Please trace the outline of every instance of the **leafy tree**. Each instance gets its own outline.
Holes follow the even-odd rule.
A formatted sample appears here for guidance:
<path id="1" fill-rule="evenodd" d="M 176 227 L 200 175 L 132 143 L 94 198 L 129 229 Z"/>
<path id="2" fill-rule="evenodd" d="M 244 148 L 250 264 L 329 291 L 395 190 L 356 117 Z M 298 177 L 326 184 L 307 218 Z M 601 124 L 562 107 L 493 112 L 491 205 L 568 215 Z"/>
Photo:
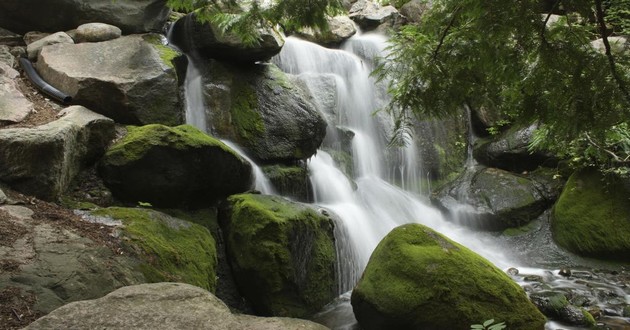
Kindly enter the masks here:
<path id="1" fill-rule="evenodd" d="M 259 31 L 260 27 L 279 24 L 285 29 L 290 31 L 305 27 L 312 27 L 322 29 L 327 29 L 327 22 L 326 17 L 334 15 L 342 11 L 342 6 L 339 0 L 168 0 L 167 5 L 173 9 L 185 12 L 194 12 L 197 19 L 203 22 L 208 22 L 217 26 L 224 32 L 228 31 L 239 37 L 246 43 L 256 43 L 260 39 Z"/>
<path id="2" fill-rule="evenodd" d="M 579 166 L 597 165 L 611 171 L 624 172 L 630 163 L 628 124 L 630 120 L 630 55 L 616 52 L 608 39 L 611 25 L 614 33 L 627 32 L 630 20 L 628 14 L 630 0 L 553 0 L 552 12 L 565 12 L 557 22 L 553 20 L 551 14 L 541 13 L 540 0 L 433 0 L 431 9 L 423 16 L 422 25 L 407 25 L 394 35 L 388 54 L 375 73 L 377 77 L 388 80 L 393 100 L 388 110 L 396 116 L 397 129 L 394 138 L 403 139 L 413 116 L 443 117 L 462 111 L 463 105 L 494 110 L 515 124 L 537 121 L 544 123 L 534 142 L 534 147 L 546 147 L 570 155 Z M 591 44 L 597 38 L 603 38 L 603 50 L 596 50 Z"/>

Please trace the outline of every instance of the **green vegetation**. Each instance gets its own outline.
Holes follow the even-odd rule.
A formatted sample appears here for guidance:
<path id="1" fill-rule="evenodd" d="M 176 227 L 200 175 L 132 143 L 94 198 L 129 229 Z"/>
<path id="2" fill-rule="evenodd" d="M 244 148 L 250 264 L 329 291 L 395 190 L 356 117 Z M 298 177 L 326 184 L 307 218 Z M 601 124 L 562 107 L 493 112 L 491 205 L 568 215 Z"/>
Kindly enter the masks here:
<path id="1" fill-rule="evenodd" d="M 128 247 L 138 255 L 144 262 L 139 267 L 148 282 L 162 282 L 167 281 L 187 283 L 201 287 L 213 292 L 216 288 L 216 277 L 217 257 L 215 241 L 209 231 L 202 226 L 174 218 L 162 213 L 146 209 L 114 207 L 93 211 L 92 214 L 98 216 L 108 216 L 122 221 L 125 226 L 122 231 L 124 240 L 128 240 Z"/>
<path id="2" fill-rule="evenodd" d="M 159 54 L 164 64 L 173 69 L 175 68 L 173 62 L 176 57 L 183 55 L 176 50 L 163 44 L 159 36 L 155 34 L 148 34 L 143 36 L 143 39 L 153 45 Z"/>
<path id="3" fill-rule="evenodd" d="M 244 43 L 254 44 L 259 42 L 260 35 L 259 28 L 263 26 L 274 26 L 279 25 L 288 31 L 294 31 L 304 27 L 311 27 L 323 29 L 327 28 L 327 15 L 333 16 L 343 10 L 340 0 L 278 0 L 268 1 L 263 7 L 258 1 L 250 0 L 210 0 L 206 1 L 188 0 L 168 0 L 167 5 L 176 10 L 188 12 L 195 12 L 197 19 L 203 22 L 208 22 L 218 27 L 224 32 L 229 32 L 241 38 Z"/>
<path id="4" fill-rule="evenodd" d="M 336 259 L 332 222 L 308 206 L 292 202 L 276 196 L 249 194 L 241 194 L 229 197 L 230 210 L 225 228 L 227 249 L 236 280 L 244 296 L 251 301 L 256 311 L 263 315 L 298 317 L 305 317 L 316 312 L 336 296 L 336 278 L 334 270 Z"/>
<path id="5" fill-rule="evenodd" d="M 373 253 L 361 279 L 352 294 L 352 306 L 362 329 L 402 329 L 407 328 L 424 329 L 467 329 L 479 319 L 489 319 L 493 317 L 504 321 L 509 328 L 526 330 L 543 329 L 545 318 L 528 299 L 522 288 L 499 269 L 486 260 L 464 247 L 419 224 L 408 224 L 396 228 L 381 241 Z"/>
<path id="6" fill-rule="evenodd" d="M 596 166 L 611 172 L 627 174 L 630 163 L 630 129 L 627 122 L 630 117 L 630 56 L 613 52 L 608 42 L 607 26 L 611 26 L 614 34 L 626 33 L 630 22 L 628 1 L 580 0 L 556 0 L 553 10 L 565 13 L 556 21 L 546 12 L 541 12 L 541 2 L 537 0 L 506 1 L 500 0 L 436 0 L 423 17 L 422 24 L 405 26 L 393 37 L 387 61 L 382 61 L 375 73 L 377 77 L 388 80 L 393 101 L 388 109 L 396 118 L 397 131 L 392 140 L 402 142 L 413 117 L 444 117 L 463 112 L 464 103 L 475 109 L 489 109 L 500 114 L 500 118 L 518 125 L 527 125 L 536 121 L 544 123 L 531 147 L 550 149 L 573 160 L 576 167 Z M 591 46 L 591 42 L 604 37 L 603 49 L 598 50 Z"/>
<path id="7" fill-rule="evenodd" d="M 230 111 L 233 121 L 232 121 L 237 130 L 240 137 L 250 143 L 253 143 L 255 138 L 260 137 L 264 132 L 265 128 L 264 123 L 260 114 L 257 110 L 258 106 L 258 98 L 254 89 L 245 81 L 237 81 L 235 80 L 232 87 L 231 99 L 232 105 Z"/>
<path id="8" fill-rule="evenodd" d="M 554 208 L 552 227 L 553 237 L 558 244 L 571 251 L 581 255 L 625 260 L 630 262 L 630 191 L 624 186 L 622 182 L 607 180 L 596 170 L 590 169 L 574 173 L 569 179 L 563 191 Z"/>
<path id="9" fill-rule="evenodd" d="M 501 330 L 506 328 L 505 322 L 495 323 L 494 324 L 495 320 L 493 319 L 489 319 L 491 320 L 487 320 L 482 324 L 477 324 L 471 325 L 471 330 L 476 330 L 474 329 L 481 330 Z"/>

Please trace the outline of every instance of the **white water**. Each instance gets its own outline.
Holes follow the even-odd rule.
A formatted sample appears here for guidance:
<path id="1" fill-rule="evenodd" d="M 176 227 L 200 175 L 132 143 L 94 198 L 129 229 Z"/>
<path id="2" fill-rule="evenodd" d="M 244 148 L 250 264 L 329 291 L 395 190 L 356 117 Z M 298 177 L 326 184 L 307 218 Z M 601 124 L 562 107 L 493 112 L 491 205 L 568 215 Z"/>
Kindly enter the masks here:
<path id="1" fill-rule="evenodd" d="M 303 81 L 313 92 L 316 104 L 327 103 L 318 101 L 317 86 L 311 86 L 314 76 L 328 77 L 334 74 L 336 91 L 336 116 L 326 116 L 329 120 L 329 126 L 341 126 L 355 133 L 352 143 L 356 191 L 350 181 L 336 166 L 333 159 L 328 153 L 321 151 L 308 162 L 316 203 L 334 211 L 341 219 L 353 248 L 350 255 L 344 258 L 354 258 L 355 278 L 361 273 L 375 247 L 386 234 L 394 228 L 405 223 L 422 223 L 477 252 L 503 269 L 511 263 L 489 239 L 446 221 L 439 211 L 428 205 L 418 193 L 421 179 L 420 158 L 413 144 L 402 150 L 387 150 L 387 137 L 392 127 L 392 121 L 383 112 L 373 113 L 387 103 L 386 92 L 370 77 L 374 57 L 384 49 L 385 38 L 378 35 L 363 35 L 350 38 L 343 50 L 328 49 L 296 38 L 288 38 L 282 52 L 272 60 L 286 72 L 308 78 Z M 352 287 L 354 283 L 349 283 L 345 286 Z"/>
<path id="2" fill-rule="evenodd" d="M 255 189 L 261 192 L 262 194 L 277 195 L 277 193 L 270 180 L 266 176 L 262 170 L 252 159 L 248 157 L 245 153 L 239 146 L 232 142 L 227 140 L 221 140 L 221 141 L 236 152 L 242 157 L 246 159 L 252 165 L 252 169 L 255 175 Z"/>

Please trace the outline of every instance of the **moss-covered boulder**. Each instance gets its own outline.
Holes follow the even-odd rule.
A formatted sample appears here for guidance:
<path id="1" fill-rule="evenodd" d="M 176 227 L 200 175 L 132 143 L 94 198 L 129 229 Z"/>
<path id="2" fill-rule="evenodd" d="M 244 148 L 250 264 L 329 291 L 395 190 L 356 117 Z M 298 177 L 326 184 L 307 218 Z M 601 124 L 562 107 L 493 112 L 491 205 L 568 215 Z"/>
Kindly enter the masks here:
<path id="1" fill-rule="evenodd" d="M 244 297 L 249 300 L 258 314 L 268 316 L 306 317 L 312 315 L 338 295 L 335 267 L 336 257 L 332 221 L 307 205 L 291 202 L 277 196 L 248 194 L 230 196 L 227 203 L 220 213 L 220 218 L 225 235 L 228 255 L 237 284 Z"/>
<path id="2" fill-rule="evenodd" d="M 352 293 L 351 301 L 355 315 L 362 329 L 417 329 L 430 330 L 434 329 L 469 330 L 471 325 L 492 319 L 505 323 L 510 330 L 532 330 L 544 328 L 545 318 L 528 299 L 523 289 L 499 269 L 486 260 L 464 247 L 419 224 L 408 224 L 396 228 L 381 241 L 373 253 L 361 279 Z"/>
<path id="3" fill-rule="evenodd" d="M 176 218 L 154 210 L 139 208 L 130 208 L 112 207 L 89 212 L 92 217 L 106 217 L 121 221 L 123 225 L 121 232 L 123 241 L 129 250 L 142 261 L 138 266 L 147 281 L 152 283 L 161 282 L 182 282 L 201 287 L 212 292 L 216 290 L 217 276 L 216 278 L 217 258 L 216 244 L 212 235 L 206 227 Z"/>
<path id="4" fill-rule="evenodd" d="M 584 326 L 593 327 L 596 323 L 593 317 L 589 312 L 582 308 L 577 307 L 571 304 L 566 297 L 565 293 L 557 291 L 539 291 L 531 294 L 530 299 L 543 314 L 551 318 L 573 326 Z"/>
<path id="5" fill-rule="evenodd" d="M 205 75 L 204 93 L 207 110 L 208 126 L 213 135 L 235 142 L 244 147 L 253 158 L 266 163 L 289 163 L 309 158 L 317 151 L 325 136 L 327 124 L 322 116 L 313 105 L 304 91 L 295 84 L 292 77 L 284 73 L 274 64 L 261 64 L 243 67 L 209 60 L 199 69 L 210 74 Z"/>
<path id="6" fill-rule="evenodd" d="M 272 183 L 280 195 L 288 197 L 300 202 L 311 202 L 313 199 L 313 189 L 309 178 L 308 171 L 305 163 L 293 166 L 286 166 L 277 164 L 263 167 L 263 171 Z"/>
<path id="7" fill-rule="evenodd" d="M 522 226 L 537 218 L 552 202 L 551 197 L 543 187 L 540 181 L 495 168 L 484 168 L 479 167 L 461 174 L 457 179 L 441 188 L 432 198 L 434 203 L 446 212 L 457 218 L 459 222 L 469 227 L 495 231 Z M 462 205 L 468 206 L 464 209 Z"/>
<path id="8" fill-rule="evenodd" d="M 185 206 L 190 207 L 209 205 L 217 200 L 233 194 L 248 191 L 252 187 L 253 178 L 251 165 L 223 143 L 188 125 L 173 127 L 154 124 L 138 127 L 128 127 L 127 135 L 111 147 L 99 164 L 99 173 L 116 198 L 133 203 L 148 202 L 154 206 L 165 207 Z"/>
<path id="9" fill-rule="evenodd" d="M 617 259 L 630 261 L 630 191 L 621 181 L 607 180 L 597 171 L 589 169 L 574 173 L 569 179 L 554 208 L 552 224 L 552 231 L 554 239 L 559 245 L 575 253 L 586 256 Z"/>

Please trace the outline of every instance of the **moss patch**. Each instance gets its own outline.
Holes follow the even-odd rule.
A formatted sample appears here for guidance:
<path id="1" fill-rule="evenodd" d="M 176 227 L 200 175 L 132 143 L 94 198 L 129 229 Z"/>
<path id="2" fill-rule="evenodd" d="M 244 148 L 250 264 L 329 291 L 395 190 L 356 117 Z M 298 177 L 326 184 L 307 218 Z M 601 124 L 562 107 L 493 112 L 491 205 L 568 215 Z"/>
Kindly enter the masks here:
<path id="1" fill-rule="evenodd" d="M 621 182 L 606 182 L 600 173 L 594 170 L 585 170 L 573 174 L 568 181 L 554 208 L 552 226 L 553 237 L 558 244 L 573 252 L 581 255 L 624 260 L 630 260 L 630 193 Z"/>
<path id="2" fill-rule="evenodd" d="M 469 329 L 470 325 L 479 321 L 493 318 L 499 322 L 505 322 L 509 329 L 520 330 L 544 329 L 545 318 L 528 299 L 524 291 L 504 273 L 489 262 L 466 248 L 444 237 L 427 227 L 416 224 L 408 224 L 396 228 L 381 241 L 373 253 L 361 279 L 352 294 L 352 305 L 360 325 L 365 329 Z"/>
<path id="3" fill-rule="evenodd" d="M 517 236 L 525 234 L 530 232 L 535 229 L 540 225 L 540 221 L 532 221 L 525 225 L 520 227 L 512 228 L 505 229 L 502 234 L 506 236 Z"/>
<path id="4" fill-rule="evenodd" d="M 241 81 L 234 81 L 233 83 L 231 97 L 231 105 L 230 113 L 234 124 L 240 137 L 246 141 L 250 141 L 260 136 L 264 133 L 265 127 L 261 115 L 256 110 L 258 107 L 258 99 L 254 90 L 247 82 Z"/>
<path id="5" fill-rule="evenodd" d="M 336 261 L 332 224 L 331 220 L 319 214 L 308 206 L 288 201 L 276 196 L 243 194 L 231 196 L 228 200 L 230 208 L 226 221 L 226 241 L 234 274 L 241 291 L 247 299 L 251 301 L 258 314 L 295 317 L 305 317 L 313 314 L 336 296 L 336 278 L 334 268 Z"/>
<path id="6" fill-rule="evenodd" d="M 146 263 L 140 264 L 140 269 L 148 282 L 160 282 L 167 281 L 187 283 L 201 287 L 214 293 L 216 286 L 216 268 L 217 262 L 215 241 L 207 229 L 199 225 L 171 217 L 165 214 L 151 210 L 134 208 L 120 208 L 116 207 L 97 210 L 91 213 L 97 216 L 108 216 L 122 221 L 125 226 L 123 230 L 123 237 L 128 240 L 129 247 Z"/>
<path id="7" fill-rule="evenodd" d="M 148 34 L 143 36 L 143 39 L 152 45 L 158 53 L 164 64 L 173 69 L 175 69 L 174 63 L 174 59 L 182 55 L 182 54 L 176 50 L 163 44 L 162 44 L 161 40 L 159 36 L 155 34 Z"/>

